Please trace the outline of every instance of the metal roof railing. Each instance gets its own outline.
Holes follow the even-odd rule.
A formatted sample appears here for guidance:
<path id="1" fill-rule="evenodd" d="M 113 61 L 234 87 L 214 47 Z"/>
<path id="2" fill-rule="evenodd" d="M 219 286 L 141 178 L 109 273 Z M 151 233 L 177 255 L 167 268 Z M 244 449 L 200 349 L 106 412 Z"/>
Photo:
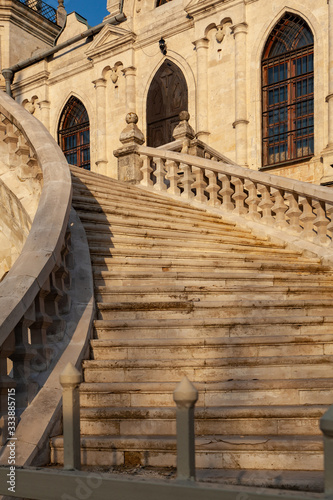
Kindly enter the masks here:
<path id="1" fill-rule="evenodd" d="M 57 24 L 57 10 L 51 6 L 41 0 L 16 0 L 18 1 L 22 4 L 26 6 L 30 9 L 36 12 L 42 16 L 46 19 L 55 24 Z"/>

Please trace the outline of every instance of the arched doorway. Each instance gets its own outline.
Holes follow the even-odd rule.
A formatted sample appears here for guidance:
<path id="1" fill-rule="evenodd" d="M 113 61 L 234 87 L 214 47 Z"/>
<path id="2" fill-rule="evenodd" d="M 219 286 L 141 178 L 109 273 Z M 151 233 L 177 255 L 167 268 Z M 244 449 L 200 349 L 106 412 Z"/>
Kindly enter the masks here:
<path id="1" fill-rule="evenodd" d="M 147 101 L 147 145 L 153 147 L 157 147 L 173 140 L 172 134 L 175 127 L 179 122 L 179 113 L 182 111 L 188 111 L 188 91 L 186 81 L 182 72 L 176 64 L 166 59 L 155 75 L 148 92 Z"/>
<path id="2" fill-rule="evenodd" d="M 73 96 L 66 103 L 59 122 L 58 135 L 59 143 L 69 164 L 78 166 L 88 170 L 90 170 L 90 131 L 89 118 L 86 109 L 80 100 Z"/>

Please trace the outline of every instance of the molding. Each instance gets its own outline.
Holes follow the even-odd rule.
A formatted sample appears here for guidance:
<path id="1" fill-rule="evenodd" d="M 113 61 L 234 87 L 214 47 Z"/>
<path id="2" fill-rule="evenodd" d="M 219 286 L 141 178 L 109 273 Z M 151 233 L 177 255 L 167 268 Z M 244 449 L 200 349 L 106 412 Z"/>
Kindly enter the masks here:
<path id="1" fill-rule="evenodd" d="M 20 93 L 24 91 L 28 91 L 29 89 L 33 89 L 41 85 L 47 84 L 47 82 L 49 78 L 50 72 L 45 70 L 42 71 L 32 76 L 30 76 L 18 82 L 13 83 L 12 87 L 13 93 L 16 96 L 20 94 Z"/>
<path id="2" fill-rule="evenodd" d="M 160 29 L 161 30 L 154 29 L 154 32 L 146 36 L 146 31 L 141 38 L 141 34 L 138 35 L 138 39 L 135 43 L 135 49 L 139 49 L 147 46 L 157 42 L 161 38 L 170 38 L 182 32 L 187 31 L 195 26 L 193 20 L 188 19 L 183 22 L 179 23 L 172 27 Z"/>
<path id="3" fill-rule="evenodd" d="M 185 6 L 185 10 L 189 15 L 193 17 L 197 17 L 201 18 L 204 13 L 205 16 L 208 12 L 213 10 L 215 12 L 225 10 L 229 8 L 231 3 L 236 5 L 239 4 L 243 4 L 245 0 L 224 0 L 222 3 L 221 0 L 205 0 L 201 1 L 195 0 L 191 0 L 187 6 Z"/>
<path id="4" fill-rule="evenodd" d="M 63 71 L 59 74 L 49 79 L 48 83 L 50 86 L 60 82 L 67 79 L 68 78 L 79 73 L 81 73 L 90 69 L 94 66 L 93 62 L 92 61 L 88 61 L 68 71 Z"/>
<path id="5" fill-rule="evenodd" d="M 101 59 L 112 52 L 112 53 L 120 49 L 124 50 L 124 45 L 134 43 L 136 39 L 136 35 L 134 32 L 125 30 L 116 26 L 110 25 L 106 25 L 101 31 L 85 53 L 89 59 Z"/>
<path id="6" fill-rule="evenodd" d="M 233 128 L 236 128 L 237 125 L 242 124 L 247 124 L 245 125 L 249 124 L 249 121 L 245 119 L 239 119 L 235 121 L 232 124 Z"/>

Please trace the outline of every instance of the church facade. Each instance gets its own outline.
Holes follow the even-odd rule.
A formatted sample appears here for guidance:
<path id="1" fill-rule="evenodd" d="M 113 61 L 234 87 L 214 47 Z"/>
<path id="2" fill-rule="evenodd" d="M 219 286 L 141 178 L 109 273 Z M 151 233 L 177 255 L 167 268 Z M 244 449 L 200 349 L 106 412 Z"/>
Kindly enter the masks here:
<path id="1" fill-rule="evenodd" d="M 179 112 L 185 110 L 190 113 L 190 123 L 198 138 L 239 165 L 309 182 L 327 185 L 333 180 L 333 33 L 331 26 L 333 15 L 332 1 L 320 0 L 314 5 L 310 0 L 266 2 L 262 0 L 171 0 L 129 0 L 119 4 L 109 0 L 107 7 L 110 14 L 100 26 L 90 29 L 85 20 L 75 13 L 65 16 L 63 6 L 59 4 L 57 27 L 45 27 L 50 39 L 38 44 L 32 34 L 25 46 L 30 49 L 30 58 L 2 58 L 3 74 L 14 98 L 38 118 L 58 141 L 70 163 L 117 178 L 117 161 L 112 152 L 120 146 L 119 137 L 125 125 L 126 113 L 135 112 L 148 146 L 159 146 L 172 141 L 172 131 L 179 121 Z M 11 0 L 13 10 L 23 7 L 18 0 Z"/>

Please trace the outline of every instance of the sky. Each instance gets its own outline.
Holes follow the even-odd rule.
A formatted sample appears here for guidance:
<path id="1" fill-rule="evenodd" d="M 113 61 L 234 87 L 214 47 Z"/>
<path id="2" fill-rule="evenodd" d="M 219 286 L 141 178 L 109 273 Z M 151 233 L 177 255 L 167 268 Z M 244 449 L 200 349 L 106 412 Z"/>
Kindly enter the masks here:
<path id="1" fill-rule="evenodd" d="M 64 5 L 66 10 L 68 14 L 74 11 L 81 15 L 83 17 L 87 19 L 89 25 L 94 26 L 103 22 L 104 17 L 109 14 L 106 8 L 107 0 L 64 0 Z M 53 7 L 57 8 L 58 4 L 58 0 L 44 0 L 45 2 Z"/>

